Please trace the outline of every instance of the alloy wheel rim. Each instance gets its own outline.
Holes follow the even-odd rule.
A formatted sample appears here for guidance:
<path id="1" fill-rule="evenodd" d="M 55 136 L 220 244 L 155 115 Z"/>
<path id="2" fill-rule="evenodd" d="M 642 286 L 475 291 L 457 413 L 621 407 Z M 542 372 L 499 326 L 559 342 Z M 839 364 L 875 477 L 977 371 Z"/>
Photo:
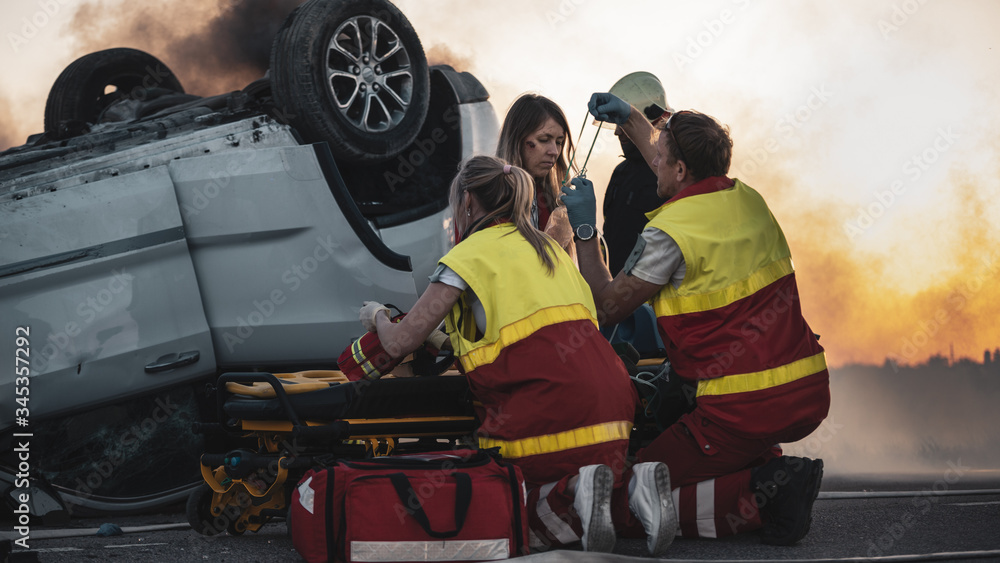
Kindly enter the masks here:
<path id="1" fill-rule="evenodd" d="M 414 81 L 409 54 L 397 33 L 383 21 L 373 16 L 362 15 L 348 19 L 339 26 L 329 42 L 326 65 L 327 84 L 339 113 L 358 129 L 367 133 L 379 133 L 389 131 L 402 121 L 412 101 Z"/>

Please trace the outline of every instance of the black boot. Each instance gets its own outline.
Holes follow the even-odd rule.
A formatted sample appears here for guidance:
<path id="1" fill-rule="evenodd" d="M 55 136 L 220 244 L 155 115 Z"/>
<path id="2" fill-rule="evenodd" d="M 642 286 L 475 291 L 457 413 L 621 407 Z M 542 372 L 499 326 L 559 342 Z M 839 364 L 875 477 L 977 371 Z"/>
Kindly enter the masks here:
<path id="1" fill-rule="evenodd" d="M 820 488 L 823 471 L 823 461 L 806 458 L 784 456 L 768 461 L 765 465 L 751 470 L 751 482 L 761 514 L 763 526 L 761 533 L 761 543 L 773 545 L 791 545 L 799 541 L 808 533 L 811 523 L 811 510 Z"/>

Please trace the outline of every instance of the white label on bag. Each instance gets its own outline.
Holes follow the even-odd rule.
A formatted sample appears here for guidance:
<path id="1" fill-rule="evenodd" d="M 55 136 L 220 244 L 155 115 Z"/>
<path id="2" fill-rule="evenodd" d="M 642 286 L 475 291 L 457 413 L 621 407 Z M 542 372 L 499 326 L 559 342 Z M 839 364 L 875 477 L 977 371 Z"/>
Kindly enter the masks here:
<path id="1" fill-rule="evenodd" d="M 300 503 L 310 514 L 314 514 L 315 491 L 310 486 L 312 479 L 311 475 L 309 478 L 298 486 L 299 498 Z"/>
<path id="2" fill-rule="evenodd" d="M 417 541 L 351 541 L 350 546 L 350 560 L 360 562 L 430 561 L 490 561 L 510 558 L 509 539 L 487 539 L 481 540 Z"/>

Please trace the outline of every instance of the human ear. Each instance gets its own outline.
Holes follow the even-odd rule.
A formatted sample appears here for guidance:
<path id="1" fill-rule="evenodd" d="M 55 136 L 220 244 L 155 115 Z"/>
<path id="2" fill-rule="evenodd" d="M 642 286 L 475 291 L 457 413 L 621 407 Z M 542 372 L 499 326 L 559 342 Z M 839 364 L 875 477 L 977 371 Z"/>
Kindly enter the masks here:
<path id="1" fill-rule="evenodd" d="M 676 160 L 677 180 L 682 181 L 688 174 L 689 170 L 686 164 L 683 160 Z"/>

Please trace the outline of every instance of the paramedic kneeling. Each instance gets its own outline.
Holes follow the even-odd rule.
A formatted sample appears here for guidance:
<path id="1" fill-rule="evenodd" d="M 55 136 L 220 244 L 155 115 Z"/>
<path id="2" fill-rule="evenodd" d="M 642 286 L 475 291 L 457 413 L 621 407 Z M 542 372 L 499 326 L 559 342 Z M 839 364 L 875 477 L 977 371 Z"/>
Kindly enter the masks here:
<path id="1" fill-rule="evenodd" d="M 658 194 L 668 200 L 653 212 L 624 270 L 613 278 L 603 263 L 594 233 L 596 206 L 592 183 L 577 177 L 562 195 L 575 231 L 581 272 L 591 287 L 601 323 L 615 324 L 644 302 L 651 300 L 670 363 L 682 378 L 697 384 L 695 408 L 636 454 L 639 462 L 662 461 L 670 468 L 682 536 L 719 537 L 760 528 L 764 543 L 790 545 L 808 534 L 812 506 L 822 479 L 822 461 L 781 456 L 777 443 L 801 440 L 819 426 L 829 410 L 829 378 L 822 347 L 802 316 L 790 253 L 782 231 L 759 193 L 738 180 L 727 177 L 733 147 L 728 131 L 710 116 L 691 111 L 677 112 L 655 130 L 640 112 L 612 94 L 594 94 L 588 108 L 596 118 L 620 125 L 656 173 Z"/>
<path id="2" fill-rule="evenodd" d="M 626 454 L 637 402 L 636 392 L 622 363 L 597 328 L 596 311 L 589 287 L 565 251 L 531 224 L 531 206 L 534 196 L 532 177 L 524 170 L 494 157 L 476 156 L 464 163 L 451 186 L 451 203 L 461 239 L 441 261 L 427 289 L 400 323 L 391 323 L 383 305 L 367 301 L 359 315 L 367 330 L 376 331 L 386 351 L 397 358 L 415 349 L 442 320 L 479 405 L 479 445 L 483 448 L 499 447 L 501 455 L 520 467 L 529 487 L 528 508 L 533 548 L 581 542 L 587 551 L 611 551 L 616 538 L 612 512 L 637 518 L 647 533 L 650 550 L 659 555 L 671 542 L 677 530 L 667 467 L 659 462 L 641 463 L 626 471 Z"/>

